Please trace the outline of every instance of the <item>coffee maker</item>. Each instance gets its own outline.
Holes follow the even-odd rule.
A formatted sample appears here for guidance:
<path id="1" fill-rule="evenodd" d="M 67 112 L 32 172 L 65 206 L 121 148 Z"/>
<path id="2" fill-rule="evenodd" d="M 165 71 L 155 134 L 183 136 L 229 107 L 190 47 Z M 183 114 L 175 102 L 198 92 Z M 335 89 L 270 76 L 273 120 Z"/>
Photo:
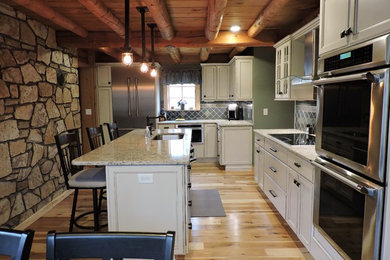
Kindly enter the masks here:
<path id="1" fill-rule="evenodd" d="M 239 108 L 237 104 L 229 104 L 228 107 L 228 120 L 238 120 L 239 118 Z"/>

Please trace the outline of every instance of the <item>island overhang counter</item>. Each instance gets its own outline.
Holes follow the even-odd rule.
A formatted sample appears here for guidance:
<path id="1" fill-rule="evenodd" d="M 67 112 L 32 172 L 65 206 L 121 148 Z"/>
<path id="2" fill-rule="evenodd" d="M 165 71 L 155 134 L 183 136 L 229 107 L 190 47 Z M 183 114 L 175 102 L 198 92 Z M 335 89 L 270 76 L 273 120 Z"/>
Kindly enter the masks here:
<path id="1" fill-rule="evenodd" d="M 188 203 L 189 164 L 191 143 L 191 129 L 176 129 L 156 130 L 151 137 L 145 137 L 145 130 L 137 129 L 72 161 L 72 165 L 85 166 L 104 166 L 106 170 L 108 229 L 110 231 L 159 232 L 164 232 L 171 230 L 176 232 L 175 247 L 175 254 L 185 254 L 188 250 L 188 226 L 190 218 Z M 160 138 L 169 140 L 155 140 L 156 136 Z"/>

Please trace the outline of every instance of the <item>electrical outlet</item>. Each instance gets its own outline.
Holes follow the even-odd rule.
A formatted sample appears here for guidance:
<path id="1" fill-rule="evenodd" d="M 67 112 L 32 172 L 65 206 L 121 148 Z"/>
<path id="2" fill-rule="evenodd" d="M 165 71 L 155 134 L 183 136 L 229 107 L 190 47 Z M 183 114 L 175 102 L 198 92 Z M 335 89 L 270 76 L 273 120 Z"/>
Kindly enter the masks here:
<path id="1" fill-rule="evenodd" d="M 263 115 L 266 116 L 268 115 L 268 108 L 263 108 Z"/>
<path id="2" fill-rule="evenodd" d="M 153 174 L 137 174 L 138 179 L 138 183 L 141 184 L 153 184 Z"/>
<path id="3" fill-rule="evenodd" d="M 89 108 L 85 109 L 85 114 L 88 115 L 92 115 L 92 109 L 87 109 Z"/>

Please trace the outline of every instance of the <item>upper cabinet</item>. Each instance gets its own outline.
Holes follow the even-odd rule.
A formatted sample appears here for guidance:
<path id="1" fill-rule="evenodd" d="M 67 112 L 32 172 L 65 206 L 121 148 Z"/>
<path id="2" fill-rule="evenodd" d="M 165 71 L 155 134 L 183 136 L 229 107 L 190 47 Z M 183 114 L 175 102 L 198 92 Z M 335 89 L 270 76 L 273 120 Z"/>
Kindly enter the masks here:
<path id="1" fill-rule="evenodd" d="M 316 97 L 314 89 L 311 83 L 316 76 L 318 51 L 318 33 L 319 19 L 317 18 L 312 21 L 291 35 L 289 35 L 278 42 L 273 46 L 276 50 L 275 71 L 275 100 L 315 100 Z"/>
<path id="2" fill-rule="evenodd" d="M 112 81 L 111 80 L 111 67 L 109 66 L 98 66 L 97 69 L 97 80 L 98 86 L 102 86 L 104 87 L 111 86 Z"/>
<path id="3" fill-rule="evenodd" d="M 252 99 L 253 56 L 238 56 L 233 58 L 228 64 L 201 64 L 202 68 L 202 101 L 224 101 L 228 100 L 241 101 L 251 101 Z"/>
<path id="4" fill-rule="evenodd" d="M 202 101 L 229 100 L 229 66 L 226 64 L 202 64 Z"/>
<path id="5" fill-rule="evenodd" d="M 353 45 L 373 38 L 389 32 L 390 24 L 390 1 L 386 0 L 372 0 L 368 1 L 364 0 L 321 0 L 320 11 L 320 45 L 319 54 L 321 55 L 329 52 L 349 45 Z"/>
<path id="6" fill-rule="evenodd" d="M 236 56 L 229 62 L 230 66 L 230 86 L 229 90 L 230 96 L 230 100 L 245 101 L 251 101 L 252 99 L 253 72 L 253 56 Z"/>

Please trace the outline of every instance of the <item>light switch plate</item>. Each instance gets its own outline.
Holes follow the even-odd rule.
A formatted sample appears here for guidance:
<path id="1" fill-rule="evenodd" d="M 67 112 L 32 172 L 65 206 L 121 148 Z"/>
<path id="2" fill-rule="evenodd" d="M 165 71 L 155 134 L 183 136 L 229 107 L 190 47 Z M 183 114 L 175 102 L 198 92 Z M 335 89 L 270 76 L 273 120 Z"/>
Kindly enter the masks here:
<path id="1" fill-rule="evenodd" d="M 263 115 L 266 116 L 268 115 L 268 108 L 263 108 Z"/>
<path id="2" fill-rule="evenodd" d="M 153 184 L 153 174 L 137 174 L 138 179 L 138 183 L 141 184 Z"/>

